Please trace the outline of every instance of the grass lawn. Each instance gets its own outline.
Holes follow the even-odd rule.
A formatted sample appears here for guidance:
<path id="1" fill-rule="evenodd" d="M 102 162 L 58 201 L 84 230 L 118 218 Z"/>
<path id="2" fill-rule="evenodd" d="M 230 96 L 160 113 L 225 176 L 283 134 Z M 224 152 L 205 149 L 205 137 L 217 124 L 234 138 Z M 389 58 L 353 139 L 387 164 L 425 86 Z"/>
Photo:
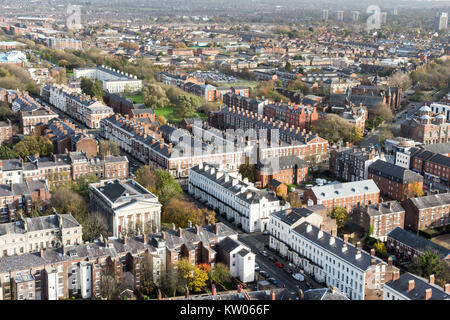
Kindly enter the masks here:
<path id="1" fill-rule="evenodd" d="M 127 95 L 126 98 L 128 99 L 130 99 L 134 102 L 132 103 L 138 104 L 142 104 L 143 102 L 142 94 L 138 94 L 136 95 Z"/>
<path id="2" fill-rule="evenodd" d="M 251 81 L 244 80 L 240 81 L 224 83 L 220 83 L 220 86 L 228 87 L 239 86 L 247 86 L 253 88 L 257 86 L 258 84 L 258 82 L 256 81 Z"/>
<path id="3" fill-rule="evenodd" d="M 66 75 L 72 77 L 73 77 L 74 73 L 73 74 L 73 70 L 66 70 Z"/>
<path id="4" fill-rule="evenodd" d="M 164 117 L 168 122 L 177 123 L 181 122 L 184 118 L 177 114 L 176 110 L 172 107 L 168 107 L 160 109 L 155 109 L 155 112 L 156 116 L 164 116 Z M 207 116 L 205 114 L 197 112 L 191 117 L 194 118 L 199 117 L 204 119 L 207 120 Z"/>

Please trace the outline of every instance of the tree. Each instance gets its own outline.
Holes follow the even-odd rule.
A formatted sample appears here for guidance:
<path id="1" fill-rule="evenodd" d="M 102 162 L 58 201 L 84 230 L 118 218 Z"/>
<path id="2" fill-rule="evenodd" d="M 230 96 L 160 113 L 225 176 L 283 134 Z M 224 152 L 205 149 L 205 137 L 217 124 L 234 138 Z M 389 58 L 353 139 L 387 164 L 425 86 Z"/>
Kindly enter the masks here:
<path id="1" fill-rule="evenodd" d="M 225 264 L 221 263 L 217 263 L 214 267 L 210 269 L 209 274 L 210 283 L 213 284 L 217 284 L 221 286 L 225 291 L 226 289 L 224 283 L 228 282 L 232 279 L 231 274 L 229 269 Z"/>
<path id="2" fill-rule="evenodd" d="M 164 90 L 160 85 L 156 84 L 149 84 L 149 85 L 145 87 L 142 91 L 142 96 L 144 104 L 148 107 L 151 108 L 157 109 L 166 107 L 169 103 L 169 100 Z"/>
<path id="3" fill-rule="evenodd" d="M 160 115 L 161 116 L 157 116 L 156 119 L 160 124 L 161 126 L 167 124 L 167 121 L 164 116 Z"/>
<path id="4" fill-rule="evenodd" d="M 87 216 L 88 210 L 87 203 L 84 198 L 74 191 L 66 187 L 59 187 L 52 192 L 51 201 L 51 205 L 55 208 L 58 213 L 63 214 L 71 213 L 78 222 L 83 223 Z"/>
<path id="5" fill-rule="evenodd" d="M 381 255 L 384 256 L 386 255 L 387 251 L 386 247 L 384 243 L 378 240 L 374 245 L 375 250 Z"/>
<path id="6" fill-rule="evenodd" d="M 302 206 L 302 203 L 299 194 L 295 192 L 289 192 L 288 194 L 287 201 L 290 204 L 291 208 L 298 208 Z"/>
<path id="7" fill-rule="evenodd" d="M 256 180 L 256 168 L 254 164 L 249 164 L 249 161 L 248 156 L 245 160 L 245 163 L 241 164 L 239 167 L 239 174 L 240 174 L 245 178 L 249 178 L 247 179 L 251 182 L 255 182 Z"/>
<path id="8" fill-rule="evenodd" d="M 200 209 L 191 203 L 183 200 L 173 199 L 166 204 L 163 208 L 161 219 L 163 223 L 174 223 L 178 227 L 185 228 L 188 226 L 188 222 L 198 225 L 204 225 L 207 220 L 211 223 L 215 223 L 215 212 L 205 209 Z"/>
<path id="9" fill-rule="evenodd" d="M 176 97 L 175 102 L 175 107 L 180 116 L 185 117 L 190 117 L 194 115 L 197 110 L 201 107 L 201 101 L 198 97 L 191 95 L 187 95 L 183 94 Z"/>
<path id="10" fill-rule="evenodd" d="M 161 274 L 159 283 L 161 288 L 167 294 L 171 296 L 175 296 L 177 290 L 180 291 L 187 285 L 187 281 L 181 275 L 176 266 L 169 262 L 166 269 Z"/>
<path id="11" fill-rule="evenodd" d="M 343 228 L 347 220 L 348 216 L 348 214 L 344 207 L 336 206 L 333 210 L 331 216 L 332 218 L 336 219 L 336 223 L 338 228 L 340 229 Z"/>
<path id="12" fill-rule="evenodd" d="M 0 159 L 4 160 L 11 159 L 15 157 L 13 150 L 8 147 L 4 145 L 0 145 Z"/>
<path id="13" fill-rule="evenodd" d="M 345 142 L 349 142 L 353 143 L 358 141 L 362 138 L 362 133 L 360 129 L 351 124 L 335 114 L 328 114 L 315 124 L 312 128 L 313 133 L 317 134 L 327 140 L 331 143 L 335 143 L 341 139 Z"/>
<path id="14" fill-rule="evenodd" d="M 89 192 L 89 184 L 94 183 L 100 182 L 100 180 L 95 174 L 91 173 L 87 174 L 79 177 L 76 182 L 74 186 L 74 190 L 83 196 L 87 196 Z"/>
<path id="15" fill-rule="evenodd" d="M 111 235 L 108 229 L 108 224 L 107 220 L 104 215 L 98 212 L 91 212 L 82 224 L 83 228 L 83 240 L 86 241 L 92 242 L 96 239 L 99 239 L 101 235 L 104 239 Z"/>
<path id="16" fill-rule="evenodd" d="M 117 296 L 118 292 L 115 281 L 114 276 L 110 275 L 103 274 L 101 277 L 100 283 L 100 287 L 101 295 L 102 297 L 108 300 L 112 300 L 113 299 Z"/>
<path id="17" fill-rule="evenodd" d="M 426 250 L 425 252 L 421 254 L 418 258 L 415 258 L 415 265 L 419 272 L 422 277 L 427 278 L 431 275 L 438 274 L 443 271 L 444 267 L 441 259 L 438 254 L 430 250 Z"/>
<path id="18" fill-rule="evenodd" d="M 108 140 L 101 140 L 99 146 L 99 154 L 101 157 L 104 156 L 111 155 L 116 156 L 120 155 L 120 148 L 117 144 L 112 141 Z"/>
<path id="19" fill-rule="evenodd" d="M 420 197 L 424 196 L 424 192 L 419 182 L 413 182 L 411 185 L 410 189 L 408 191 L 408 198 L 415 197 Z"/>
<path id="20" fill-rule="evenodd" d="M 206 286 L 206 282 L 208 279 L 208 273 L 207 269 L 203 266 L 195 266 L 190 263 L 187 259 L 181 259 L 177 264 L 180 272 L 183 278 L 187 280 L 187 285 L 190 291 L 199 292 Z"/>
<path id="21" fill-rule="evenodd" d="M 34 136 L 25 136 L 23 140 L 18 143 L 13 147 L 13 151 L 16 156 L 21 158 L 25 160 L 29 156 L 38 154 L 41 157 L 50 155 L 53 151 L 53 145 L 51 141 L 47 138 L 42 136 L 38 137 Z"/>
<path id="22" fill-rule="evenodd" d="M 8 119 L 12 116 L 12 112 L 10 108 L 6 105 L 0 104 L 0 120 L 5 121 Z"/>
<path id="23" fill-rule="evenodd" d="M 285 70 L 288 71 L 292 71 L 293 68 L 290 62 L 288 60 L 285 65 Z"/>
<path id="24" fill-rule="evenodd" d="M 374 116 L 378 116 L 384 121 L 386 121 L 392 119 L 394 116 L 391 109 L 387 104 L 383 103 L 379 105 L 378 105 L 373 112 Z"/>
<path id="25" fill-rule="evenodd" d="M 151 192 L 157 195 L 160 202 L 164 205 L 174 199 L 183 199 L 183 192 L 180 185 L 178 183 L 168 171 L 160 169 L 154 169 L 148 166 L 142 166 L 135 173 L 137 181 Z"/>

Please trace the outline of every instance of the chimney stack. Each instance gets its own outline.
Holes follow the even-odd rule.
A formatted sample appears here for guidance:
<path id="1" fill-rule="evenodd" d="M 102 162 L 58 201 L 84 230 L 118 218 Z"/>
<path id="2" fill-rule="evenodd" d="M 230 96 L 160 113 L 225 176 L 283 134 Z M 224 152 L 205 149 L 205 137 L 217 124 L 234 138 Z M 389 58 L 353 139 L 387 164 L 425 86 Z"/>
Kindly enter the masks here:
<path id="1" fill-rule="evenodd" d="M 195 227 L 197 236 L 198 234 L 199 236 L 200 231 L 200 227 L 196 224 Z"/>
<path id="2" fill-rule="evenodd" d="M 376 259 L 373 259 L 372 257 L 371 261 L 371 265 L 376 265 Z"/>
<path id="3" fill-rule="evenodd" d="M 274 290 L 271 290 L 270 296 L 271 300 L 276 300 L 276 296 Z"/>
<path id="4" fill-rule="evenodd" d="M 160 289 L 158 288 L 157 298 L 158 300 L 162 300 L 162 294 Z"/>
<path id="5" fill-rule="evenodd" d="M 393 261 L 392 257 L 389 257 L 388 260 L 388 266 L 392 266 L 393 262 Z"/>
<path id="6" fill-rule="evenodd" d="M 181 226 L 178 230 L 178 236 L 181 237 L 182 237 L 182 230 Z"/>
<path id="7" fill-rule="evenodd" d="M 349 235 L 348 234 L 344 234 L 344 242 L 348 242 L 349 238 Z"/>
<path id="8" fill-rule="evenodd" d="M 429 284 L 435 284 L 435 278 L 434 274 L 432 275 L 430 275 L 429 278 Z"/>
<path id="9" fill-rule="evenodd" d="M 172 225 L 172 230 L 176 230 L 175 224 L 173 222 Z"/>
<path id="10" fill-rule="evenodd" d="M 425 300 L 427 300 L 431 299 L 432 295 L 432 290 L 433 289 L 429 288 L 425 290 Z"/>
<path id="11" fill-rule="evenodd" d="M 415 285 L 415 281 L 413 280 L 409 280 L 408 285 L 408 291 L 412 291 L 413 290 Z"/>
<path id="12" fill-rule="evenodd" d="M 370 252 L 371 256 L 375 256 L 375 249 L 371 249 Z"/>
<path id="13" fill-rule="evenodd" d="M 445 283 L 444 290 L 447 294 L 450 294 L 450 285 L 448 282 L 446 285 Z"/>
<path id="14" fill-rule="evenodd" d="M 356 248 L 359 249 L 361 249 L 361 243 L 359 240 L 356 244 Z"/>
<path id="15" fill-rule="evenodd" d="M 212 295 L 216 295 L 217 294 L 215 285 L 213 283 L 212 285 Z"/>
<path id="16" fill-rule="evenodd" d="M 401 271 L 398 270 L 394 271 L 393 276 L 393 280 L 398 280 L 400 276 L 400 272 Z"/>
<path id="17" fill-rule="evenodd" d="M 237 287 L 237 292 L 240 293 L 242 292 L 242 286 L 239 284 Z"/>

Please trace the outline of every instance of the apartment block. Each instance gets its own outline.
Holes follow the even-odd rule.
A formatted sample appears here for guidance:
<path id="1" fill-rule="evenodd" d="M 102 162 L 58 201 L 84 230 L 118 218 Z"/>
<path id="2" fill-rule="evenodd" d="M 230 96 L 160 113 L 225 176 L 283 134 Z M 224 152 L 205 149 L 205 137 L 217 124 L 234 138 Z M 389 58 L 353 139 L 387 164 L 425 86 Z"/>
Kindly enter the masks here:
<path id="1" fill-rule="evenodd" d="M 367 205 L 364 207 L 360 207 L 355 209 L 352 214 L 352 221 L 363 227 L 367 233 L 372 228 L 372 232 L 371 236 L 382 241 L 386 241 L 388 233 L 397 227 L 404 228 L 405 210 L 398 201 L 394 200 L 373 205 Z"/>
<path id="2" fill-rule="evenodd" d="M 445 193 L 443 194 L 438 194 L 421 197 L 407 199 L 401 203 L 405 209 L 405 226 L 414 230 L 420 230 L 445 226 L 450 224 L 450 193 Z"/>
<path id="3" fill-rule="evenodd" d="M 338 179 L 350 182 L 353 181 L 360 181 L 368 179 L 368 167 L 373 163 L 379 159 L 384 159 L 384 155 L 379 153 L 374 149 L 370 150 L 366 150 L 366 148 L 347 148 L 340 149 L 332 148 L 330 151 L 329 167 L 330 173 Z"/>
<path id="4" fill-rule="evenodd" d="M 253 184 L 235 173 L 228 172 L 218 165 L 207 163 L 203 163 L 190 168 L 188 187 L 189 193 L 202 201 L 205 201 L 211 207 L 246 232 L 254 232 L 267 230 L 269 221 L 270 213 L 283 209 L 279 199 L 277 199 L 273 193 L 255 188 Z"/>
<path id="5" fill-rule="evenodd" d="M 292 230 L 289 229 L 285 231 L 289 232 L 284 243 L 290 250 L 290 260 L 296 265 L 302 267 L 305 273 L 313 277 L 316 281 L 326 283 L 327 286 L 332 286 L 337 288 L 350 299 L 355 300 L 381 300 L 383 295 L 383 284 L 393 278 L 394 271 L 399 270 L 392 266 L 392 260 L 387 263 L 375 256 L 373 250 L 370 254 L 361 249 L 360 245 L 355 246 L 346 241 L 334 236 L 310 223 L 305 221 Z"/>
<path id="6" fill-rule="evenodd" d="M 422 190 L 423 186 L 423 177 L 419 174 L 410 170 L 382 160 L 378 160 L 368 167 L 368 177 L 376 183 L 380 190 L 382 195 L 386 195 L 392 199 L 402 201 L 409 197 L 414 196 L 417 190 Z"/>
<path id="7" fill-rule="evenodd" d="M 432 274 L 428 280 L 408 272 L 401 275 L 397 274 L 392 280 L 384 284 L 383 296 L 383 300 L 450 300 L 450 284 L 445 284 L 444 288 L 440 287 L 435 284 L 435 276 Z"/>
<path id="8" fill-rule="evenodd" d="M 380 190 L 372 179 L 345 183 L 337 184 L 329 184 L 322 186 L 316 186 L 304 192 L 303 197 L 303 203 L 308 205 L 323 204 L 330 212 L 337 206 L 345 208 L 349 213 L 355 208 L 367 205 L 379 203 Z"/>

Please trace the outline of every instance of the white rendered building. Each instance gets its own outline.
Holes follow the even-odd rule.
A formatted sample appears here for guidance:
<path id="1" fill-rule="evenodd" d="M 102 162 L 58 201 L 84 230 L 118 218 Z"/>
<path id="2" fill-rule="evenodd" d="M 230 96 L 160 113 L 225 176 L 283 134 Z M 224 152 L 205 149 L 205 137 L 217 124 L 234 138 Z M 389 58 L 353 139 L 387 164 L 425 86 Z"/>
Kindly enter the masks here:
<path id="1" fill-rule="evenodd" d="M 200 200 L 205 202 L 211 207 L 218 210 L 221 214 L 226 215 L 227 219 L 239 226 L 246 232 L 253 232 L 264 231 L 268 229 L 269 218 L 271 213 L 285 209 L 281 204 L 279 199 L 271 192 L 260 190 L 254 187 L 253 183 L 248 182 L 248 179 L 243 179 L 239 174 L 224 171 L 220 165 L 206 163 L 202 163 L 189 169 L 189 180 L 188 187 L 189 193 Z"/>

